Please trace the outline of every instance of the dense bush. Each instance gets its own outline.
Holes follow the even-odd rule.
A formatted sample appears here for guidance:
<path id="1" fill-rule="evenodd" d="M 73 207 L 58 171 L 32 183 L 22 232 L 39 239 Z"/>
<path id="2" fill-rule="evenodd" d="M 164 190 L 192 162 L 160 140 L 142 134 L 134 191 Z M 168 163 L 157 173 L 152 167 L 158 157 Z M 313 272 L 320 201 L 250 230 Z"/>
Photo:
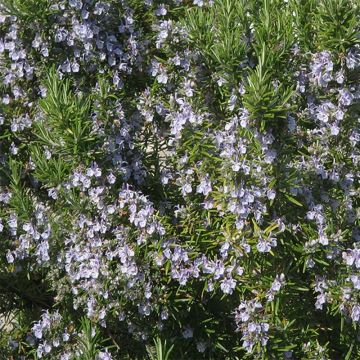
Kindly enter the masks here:
<path id="1" fill-rule="evenodd" d="M 359 359 L 360 283 L 360 8 L 356 0 L 0 0 L 0 315 L 0 346 L 3 359 L 231 359 Z"/>

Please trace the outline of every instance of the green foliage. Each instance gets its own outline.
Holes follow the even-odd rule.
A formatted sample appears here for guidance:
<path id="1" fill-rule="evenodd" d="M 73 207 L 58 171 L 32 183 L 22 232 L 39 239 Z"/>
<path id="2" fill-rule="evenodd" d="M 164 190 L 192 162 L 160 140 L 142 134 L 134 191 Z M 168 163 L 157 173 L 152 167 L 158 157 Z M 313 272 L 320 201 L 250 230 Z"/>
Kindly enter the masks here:
<path id="1" fill-rule="evenodd" d="M 96 137 L 92 129 L 92 123 L 90 115 L 90 109 L 91 103 L 89 97 L 80 93 L 76 93 L 76 90 L 71 88 L 70 80 L 67 79 L 61 80 L 55 70 L 51 70 L 45 83 L 47 90 L 47 94 L 45 98 L 39 102 L 39 104 L 44 113 L 45 119 L 39 122 L 36 135 L 39 139 L 39 141 L 53 148 L 56 154 L 63 155 L 70 155 L 74 156 L 85 153 L 92 148 L 93 143 Z"/>
<path id="2" fill-rule="evenodd" d="M 359 42 L 360 29 L 359 24 L 360 17 L 358 1 L 346 0 L 320 0 L 315 13 L 314 20 L 317 35 L 316 39 L 317 46 L 319 50 L 325 49 L 334 51 L 344 54 L 349 47 Z"/>
<path id="3" fill-rule="evenodd" d="M 212 7 L 205 9 L 195 7 L 188 10 L 185 25 L 189 32 L 190 39 L 201 53 L 207 65 L 208 66 L 220 72 L 222 75 L 234 77 L 227 80 L 234 81 L 239 78 L 241 66 L 243 66 L 249 49 L 250 22 L 246 13 L 250 7 L 249 2 L 241 0 L 235 2 L 230 0 L 218 0 Z"/>
<path id="4" fill-rule="evenodd" d="M 301 49 L 308 51 L 312 51 L 316 49 L 313 41 L 315 34 L 316 28 L 315 30 L 314 14 L 316 9 L 318 5 L 318 0 L 289 0 L 290 10 L 293 15 L 294 27 L 297 34 L 297 40 Z"/>
<path id="5" fill-rule="evenodd" d="M 291 11 L 294 15 L 295 25 L 298 36 L 298 40 L 300 47 L 307 51 L 316 51 L 329 50 L 344 54 L 349 47 L 359 42 L 359 5 L 358 1 L 346 0 L 295 0 L 290 2 Z"/>
<path id="6" fill-rule="evenodd" d="M 96 359 L 96 356 L 99 352 L 101 347 L 101 343 L 103 340 L 101 337 L 98 327 L 94 324 L 87 318 L 84 316 L 81 320 L 80 335 L 78 342 L 78 348 L 80 356 L 76 357 L 76 360 L 92 360 Z"/>
<path id="7" fill-rule="evenodd" d="M 155 349 L 149 346 L 147 348 L 148 353 L 150 360 L 171 360 L 170 356 L 174 347 L 174 344 L 169 347 L 167 346 L 167 342 L 166 340 L 162 341 L 161 338 L 157 337 L 154 341 Z"/>
<path id="8" fill-rule="evenodd" d="M 267 51 L 264 44 L 261 54 L 258 59 L 258 63 L 255 69 L 251 69 L 247 81 L 246 92 L 244 95 L 244 104 L 250 112 L 252 119 L 260 121 L 261 129 L 265 129 L 266 125 L 275 125 L 270 121 L 280 122 L 281 120 L 286 118 L 287 114 L 291 109 L 289 102 L 290 99 L 293 94 L 293 90 L 282 83 L 278 84 L 274 84 L 273 81 L 272 74 L 266 65 Z"/>
<path id="9" fill-rule="evenodd" d="M 30 148 L 31 155 L 36 167 L 33 173 L 34 177 L 43 183 L 50 187 L 56 186 L 62 182 L 69 174 L 71 170 L 71 163 L 59 156 L 55 156 L 48 159 L 46 157 L 39 147 L 33 144 Z"/>
<path id="10" fill-rule="evenodd" d="M 51 14 L 50 6 L 52 1 L 46 0 L 0 0 L 0 8 L 4 14 L 15 16 L 19 19 L 24 22 L 41 21 L 47 21 L 47 17 Z"/>
<path id="11" fill-rule="evenodd" d="M 16 160 L 11 158 L 8 163 L 10 167 L 8 171 L 8 178 L 10 182 L 10 188 L 12 191 L 12 195 L 10 200 L 10 204 L 20 217 L 24 219 L 29 219 L 31 214 L 33 210 L 33 201 L 31 197 L 30 189 L 27 188 L 24 183 L 25 174 L 22 163 Z"/>
<path id="12" fill-rule="evenodd" d="M 46 97 L 39 102 L 43 115 L 43 119 L 38 119 L 35 124 L 34 133 L 36 139 L 30 146 L 30 153 L 35 165 L 35 170 L 34 174 L 36 178 L 50 186 L 54 186 L 58 184 L 67 177 L 74 164 L 80 160 L 89 163 L 94 157 L 99 138 L 90 115 L 91 101 L 90 97 L 79 93 L 71 86 L 70 80 L 66 79 L 61 80 L 53 68 L 49 73 L 45 82 L 47 90 Z M 44 151 L 45 146 L 51 153 L 51 159 L 47 158 Z"/>
<path id="13" fill-rule="evenodd" d="M 290 50 L 294 43 L 294 35 L 291 10 L 289 6 L 283 0 L 262 0 L 260 4 L 258 16 L 255 17 L 254 34 L 254 42 L 253 44 L 254 50 L 258 58 L 262 56 L 262 65 L 265 69 L 270 70 L 279 78 L 280 78 L 282 74 L 281 70 L 287 63 L 290 59 Z M 266 50 L 265 58 L 263 54 L 264 46 Z"/>

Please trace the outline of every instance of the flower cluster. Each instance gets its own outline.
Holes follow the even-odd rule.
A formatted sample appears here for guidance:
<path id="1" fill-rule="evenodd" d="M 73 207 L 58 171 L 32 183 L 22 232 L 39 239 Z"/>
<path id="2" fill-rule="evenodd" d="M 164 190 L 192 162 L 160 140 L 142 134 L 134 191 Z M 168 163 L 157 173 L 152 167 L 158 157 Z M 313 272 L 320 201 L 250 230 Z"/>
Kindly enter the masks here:
<path id="1" fill-rule="evenodd" d="M 267 345 L 268 340 L 268 336 L 269 324 L 261 320 L 261 310 L 263 307 L 259 301 L 255 300 L 251 300 L 249 301 L 243 301 L 236 310 L 235 316 L 235 320 L 237 324 L 238 328 L 242 333 L 243 346 L 246 348 L 247 352 L 251 353 L 253 349 L 254 345 L 259 343 L 263 346 Z"/>

